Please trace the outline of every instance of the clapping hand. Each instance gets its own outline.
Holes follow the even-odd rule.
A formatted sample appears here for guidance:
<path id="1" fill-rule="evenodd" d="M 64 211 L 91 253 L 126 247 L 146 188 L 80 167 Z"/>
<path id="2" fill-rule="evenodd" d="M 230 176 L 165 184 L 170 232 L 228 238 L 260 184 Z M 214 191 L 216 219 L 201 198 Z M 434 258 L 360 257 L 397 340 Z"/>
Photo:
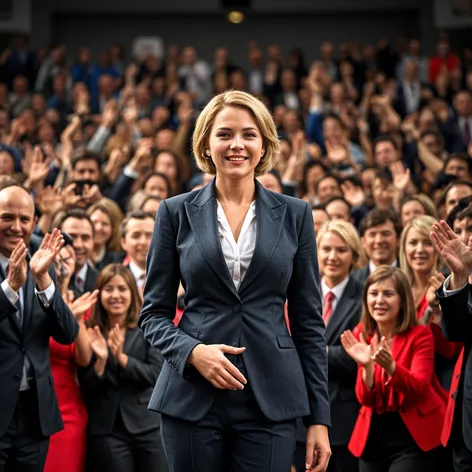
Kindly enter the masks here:
<path id="1" fill-rule="evenodd" d="M 456 289 L 460 288 L 468 282 L 468 277 L 472 270 L 472 235 L 468 241 L 468 245 L 464 244 L 448 225 L 445 221 L 434 223 L 430 236 L 436 250 L 444 260 L 451 271 L 451 280 L 450 289 Z"/>
<path id="2" fill-rule="evenodd" d="M 373 359 L 372 358 L 373 353 L 375 350 L 375 340 L 370 345 L 365 341 L 361 332 L 359 341 L 350 330 L 346 330 L 341 336 L 341 343 L 344 348 L 349 356 L 358 364 L 364 367 L 372 363 Z"/>
<path id="3" fill-rule="evenodd" d="M 108 360 L 108 354 L 109 356 L 107 342 L 104 337 L 98 325 L 93 328 L 88 328 L 87 331 L 90 337 L 92 350 L 99 360 L 104 361 Z"/>
<path id="4" fill-rule="evenodd" d="M 52 281 L 48 273 L 49 268 L 56 258 L 64 244 L 64 240 L 60 230 L 56 228 L 51 233 L 46 234 L 40 246 L 31 259 L 30 264 L 30 269 L 36 281 L 39 290 L 42 291 L 49 287 Z"/>
<path id="5" fill-rule="evenodd" d="M 68 304 L 69 308 L 78 322 L 82 322 L 85 314 L 96 302 L 98 298 L 99 290 L 96 290 L 92 292 L 87 292 L 83 294 L 70 303 Z"/>
<path id="6" fill-rule="evenodd" d="M 389 344 L 385 337 L 381 337 L 380 344 L 378 348 L 371 357 L 377 364 L 379 364 L 391 377 L 395 371 L 396 364 L 393 358 Z"/>
<path id="7" fill-rule="evenodd" d="M 10 287 L 17 293 L 24 284 L 25 284 L 27 276 L 27 264 L 26 262 L 27 248 L 22 238 L 13 250 L 10 256 L 8 264 L 9 269 L 8 271 L 7 282 Z"/>
<path id="8" fill-rule="evenodd" d="M 114 328 L 109 332 L 108 342 L 108 346 L 119 364 L 123 367 L 126 367 L 128 360 L 128 356 L 123 352 L 124 342 L 124 337 L 120 329 L 120 327 L 117 323 Z"/>

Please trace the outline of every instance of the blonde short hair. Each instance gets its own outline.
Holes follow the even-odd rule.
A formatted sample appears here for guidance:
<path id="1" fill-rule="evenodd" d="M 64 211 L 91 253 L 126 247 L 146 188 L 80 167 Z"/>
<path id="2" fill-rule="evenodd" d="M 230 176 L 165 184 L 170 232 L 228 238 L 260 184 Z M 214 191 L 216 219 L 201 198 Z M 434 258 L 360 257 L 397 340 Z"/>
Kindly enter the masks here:
<path id="1" fill-rule="evenodd" d="M 353 255 L 352 265 L 351 270 L 358 269 L 366 265 L 367 263 L 367 259 L 361 240 L 355 227 L 350 223 L 343 220 L 332 220 L 324 223 L 316 235 L 318 249 L 324 235 L 328 233 L 332 233 L 340 237 L 351 250 Z"/>
<path id="2" fill-rule="evenodd" d="M 400 241 L 399 257 L 400 261 L 400 267 L 407 277 L 410 284 L 414 284 L 414 274 L 412 269 L 408 263 L 406 253 L 406 242 L 409 231 L 412 229 L 419 231 L 424 237 L 429 239 L 431 230 L 433 225 L 437 220 L 433 217 L 428 215 L 423 215 L 414 218 L 406 225 L 401 234 Z M 435 250 L 435 263 L 431 270 L 430 277 L 437 271 L 440 271 L 442 264 L 439 254 Z"/>
<path id="3" fill-rule="evenodd" d="M 201 171 L 212 175 L 216 175 L 216 168 L 211 158 L 207 157 L 205 151 L 208 147 L 210 134 L 216 117 L 218 113 L 227 107 L 232 107 L 242 109 L 248 111 L 254 120 L 262 136 L 264 152 L 263 157 L 255 168 L 255 177 L 263 175 L 273 168 L 275 156 L 278 154 L 280 147 L 276 128 L 270 112 L 267 108 L 259 99 L 248 93 L 240 91 L 227 91 L 215 96 L 206 106 L 200 114 L 196 122 L 192 143 L 193 143 L 193 152 L 198 166 Z"/>

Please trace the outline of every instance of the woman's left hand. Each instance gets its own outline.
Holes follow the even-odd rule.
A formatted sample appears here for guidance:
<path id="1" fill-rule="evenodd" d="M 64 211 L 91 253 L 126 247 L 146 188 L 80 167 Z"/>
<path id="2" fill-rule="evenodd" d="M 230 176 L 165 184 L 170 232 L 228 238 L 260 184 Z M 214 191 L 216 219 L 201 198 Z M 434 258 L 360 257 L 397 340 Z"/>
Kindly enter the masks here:
<path id="1" fill-rule="evenodd" d="M 323 425 L 312 425 L 308 427 L 306 442 L 306 470 L 310 472 L 325 472 L 327 469 L 329 460 L 331 456 L 331 450 L 330 446 L 327 426 Z"/>
<path id="2" fill-rule="evenodd" d="M 109 332 L 108 340 L 107 342 L 110 349 L 113 355 L 118 360 L 123 353 L 124 339 L 120 331 L 120 327 L 117 323 L 114 328 Z"/>
<path id="3" fill-rule="evenodd" d="M 389 344 L 385 337 L 382 337 L 380 343 L 379 347 L 373 355 L 372 354 L 372 359 L 378 364 L 391 376 L 395 373 L 396 364 L 393 358 Z"/>

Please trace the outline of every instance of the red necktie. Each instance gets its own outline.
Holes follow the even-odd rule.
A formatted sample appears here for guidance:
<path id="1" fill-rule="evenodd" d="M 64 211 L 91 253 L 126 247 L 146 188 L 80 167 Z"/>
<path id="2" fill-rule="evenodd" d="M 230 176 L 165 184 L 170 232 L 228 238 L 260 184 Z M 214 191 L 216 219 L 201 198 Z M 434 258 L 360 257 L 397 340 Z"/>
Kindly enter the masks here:
<path id="1" fill-rule="evenodd" d="M 333 311 L 333 302 L 335 298 L 335 296 L 332 292 L 328 292 L 328 293 L 325 297 L 323 305 L 323 314 L 322 316 L 325 323 L 325 325 L 327 325 Z"/>

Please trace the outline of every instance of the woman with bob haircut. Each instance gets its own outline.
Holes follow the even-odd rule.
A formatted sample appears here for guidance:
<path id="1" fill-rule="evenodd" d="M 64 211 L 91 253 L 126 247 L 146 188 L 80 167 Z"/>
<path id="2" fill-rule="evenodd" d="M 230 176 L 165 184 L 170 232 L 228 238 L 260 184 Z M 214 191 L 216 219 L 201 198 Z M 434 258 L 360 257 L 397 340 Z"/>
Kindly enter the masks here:
<path id="1" fill-rule="evenodd" d="M 353 330 L 360 322 L 363 284 L 350 276 L 351 271 L 365 266 L 367 259 L 358 232 L 352 224 L 342 220 L 334 220 L 324 223 L 317 235 L 318 257 L 321 275 L 321 293 L 323 305 L 323 316 L 326 326 L 326 336 L 328 348 L 328 384 L 330 396 L 332 423 L 330 431 L 330 442 L 333 454 L 330 460 L 330 470 L 344 472 L 358 472 L 358 461 L 347 448 L 359 410 L 359 406 L 354 393 L 357 370 L 356 363 L 350 358 L 341 345 L 341 336 L 344 331 L 349 329 Z"/>
<path id="2" fill-rule="evenodd" d="M 98 302 L 94 305 L 88 324 L 93 354 L 91 362 L 81 373 L 81 384 L 89 417 L 88 428 L 91 468 L 104 472 L 113 472 L 118 470 L 156 472 L 165 471 L 165 462 L 159 438 L 160 415 L 150 413 L 147 408 L 154 384 L 159 374 L 163 361 L 158 351 L 146 342 L 141 332 L 136 326 L 142 300 L 133 275 L 129 269 L 120 264 L 114 263 L 105 267 L 98 276 L 95 287 L 99 292 Z"/>
<path id="3" fill-rule="evenodd" d="M 421 470 L 438 471 L 441 432 L 444 419 L 447 393 L 442 389 L 434 372 L 434 340 L 430 328 L 418 324 L 415 305 L 408 279 L 400 269 L 389 266 L 381 266 L 370 275 L 365 285 L 362 297 L 362 313 L 361 324 L 352 332 L 348 330 L 340 338 L 346 351 L 358 364 L 356 395 L 362 406 L 348 448 L 359 460 L 359 472 L 415 472 Z"/>
<path id="4" fill-rule="evenodd" d="M 255 97 L 245 92 L 229 91 L 214 97 L 198 116 L 193 137 L 193 152 L 201 171 L 217 176 L 204 188 L 161 201 L 149 253 L 143 308 L 138 323 L 149 343 L 160 351 L 166 360 L 156 385 L 149 407 L 162 415 L 161 433 L 169 467 L 172 471 L 286 471 L 290 469 L 296 442 L 296 418 L 302 417 L 307 427 L 306 468 L 325 472 L 330 454 L 328 428 L 330 424 L 325 327 L 322 317 L 316 245 L 311 209 L 306 202 L 266 190 L 255 178 L 271 170 L 279 145 L 276 129 L 268 109 Z M 179 281 L 185 289 L 185 310 L 178 326 L 173 325 Z M 285 322 L 284 305 L 287 300 L 291 334 Z"/>

